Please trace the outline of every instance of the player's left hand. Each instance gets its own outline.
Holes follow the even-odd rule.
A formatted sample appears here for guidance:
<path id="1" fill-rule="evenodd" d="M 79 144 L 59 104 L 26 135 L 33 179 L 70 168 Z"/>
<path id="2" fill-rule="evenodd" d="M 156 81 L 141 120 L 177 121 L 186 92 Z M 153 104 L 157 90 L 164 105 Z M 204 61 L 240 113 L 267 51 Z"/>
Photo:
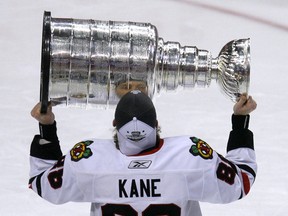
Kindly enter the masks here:
<path id="1" fill-rule="evenodd" d="M 243 93 L 240 97 L 237 102 L 234 106 L 233 111 L 234 111 L 234 115 L 247 115 L 249 114 L 256 109 L 257 105 L 257 103 L 253 100 L 252 96 L 248 96 L 247 93 Z"/>

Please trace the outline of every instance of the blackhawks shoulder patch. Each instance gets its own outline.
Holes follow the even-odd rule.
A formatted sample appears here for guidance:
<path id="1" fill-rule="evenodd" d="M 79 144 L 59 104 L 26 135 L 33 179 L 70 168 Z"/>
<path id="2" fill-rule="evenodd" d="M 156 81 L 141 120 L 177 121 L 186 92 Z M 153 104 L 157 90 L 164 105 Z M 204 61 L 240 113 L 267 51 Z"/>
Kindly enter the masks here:
<path id="1" fill-rule="evenodd" d="M 88 141 L 90 140 L 86 141 L 80 142 L 75 145 L 70 152 L 71 158 L 71 160 L 77 162 L 83 158 L 89 158 L 93 154 L 91 150 L 88 146 L 94 142 L 92 141 Z"/>
<path id="2" fill-rule="evenodd" d="M 192 155 L 197 156 L 199 155 L 200 156 L 204 159 L 212 159 L 213 157 L 213 149 L 204 141 L 195 137 L 190 137 L 191 141 L 196 144 L 194 145 L 192 145 L 189 151 Z"/>

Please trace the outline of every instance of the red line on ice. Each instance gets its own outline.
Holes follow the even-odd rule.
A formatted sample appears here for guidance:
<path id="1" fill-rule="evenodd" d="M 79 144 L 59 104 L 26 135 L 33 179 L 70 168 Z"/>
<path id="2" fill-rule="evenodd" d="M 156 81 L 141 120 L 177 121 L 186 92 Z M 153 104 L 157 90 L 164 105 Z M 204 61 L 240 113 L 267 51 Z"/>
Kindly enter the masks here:
<path id="1" fill-rule="evenodd" d="M 186 0 L 173 0 L 175 1 L 184 3 L 195 6 L 207 9 L 209 10 L 218 11 L 218 12 L 227 14 L 240 17 L 247 19 L 263 24 L 279 29 L 286 31 L 288 31 L 288 26 L 280 23 L 274 22 L 270 20 L 264 19 L 260 17 L 255 16 L 237 11 L 217 6 L 207 4 L 203 3 Z"/>

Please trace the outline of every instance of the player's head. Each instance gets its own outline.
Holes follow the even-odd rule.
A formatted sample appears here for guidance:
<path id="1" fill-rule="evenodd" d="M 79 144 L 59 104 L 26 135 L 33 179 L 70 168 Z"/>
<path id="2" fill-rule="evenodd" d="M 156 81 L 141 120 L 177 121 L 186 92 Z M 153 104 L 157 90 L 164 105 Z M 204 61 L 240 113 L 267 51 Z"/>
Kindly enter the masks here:
<path id="1" fill-rule="evenodd" d="M 139 90 L 144 93 L 147 94 L 148 91 L 146 82 L 141 80 L 131 80 L 127 81 L 124 81 L 120 83 L 116 86 L 116 93 L 120 98 L 129 92 L 135 90 Z"/>
<path id="2" fill-rule="evenodd" d="M 122 153 L 126 155 L 130 155 L 137 154 L 142 151 L 149 148 L 155 146 L 157 137 L 157 122 L 156 111 L 154 106 L 150 98 L 144 93 L 138 90 L 133 90 L 122 97 L 119 102 L 116 108 L 115 113 L 115 118 L 113 124 L 117 130 L 117 136 L 118 140 L 119 148 Z"/>

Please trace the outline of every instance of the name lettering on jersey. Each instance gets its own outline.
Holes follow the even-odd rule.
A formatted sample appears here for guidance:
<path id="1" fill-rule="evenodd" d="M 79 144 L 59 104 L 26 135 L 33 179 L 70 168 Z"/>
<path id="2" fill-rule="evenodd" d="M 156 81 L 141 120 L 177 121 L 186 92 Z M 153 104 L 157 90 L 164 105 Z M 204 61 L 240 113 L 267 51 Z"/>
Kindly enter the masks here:
<path id="1" fill-rule="evenodd" d="M 161 181 L 160 179 L 119 179 L 119 197 L 122 198 L 128 198 L 147 197 L 161 197 L 161 193 L 159 191 L 158 186 Z"/>
<path id="2" fill-rule="evenodd" d="M 130 169 L 148 169 L 152 162 L 151 160 L 134 160 L 132 161 L 131 161 L 128 167 Z"/>
<path id="3" fill-rule="evenodd" d="M 190 137 L 191 141 L 197 145 L 192 145 L 189 151 L 192 155 L 197 156 L 199 155 L 200 156 L 204 159 L 212 159 L 213 157 L 213 149 L 204 141 L 195 137 Z"/>

